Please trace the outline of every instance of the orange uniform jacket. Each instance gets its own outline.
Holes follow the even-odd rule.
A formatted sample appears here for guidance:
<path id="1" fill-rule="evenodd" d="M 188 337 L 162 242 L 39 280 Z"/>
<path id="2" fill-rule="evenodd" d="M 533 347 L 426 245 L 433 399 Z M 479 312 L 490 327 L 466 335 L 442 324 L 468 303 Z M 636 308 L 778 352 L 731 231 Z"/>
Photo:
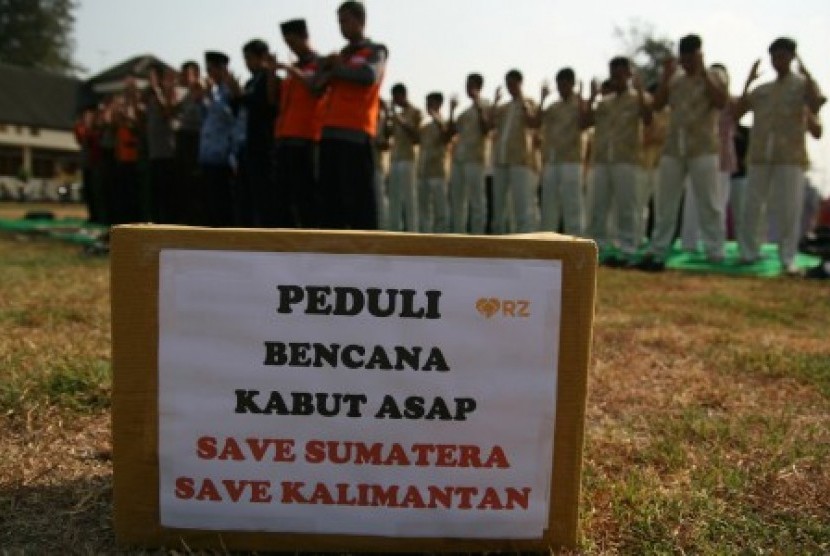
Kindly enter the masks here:
<path id="1" fill-rule="evenodd" d="M 323 111 L 323 97 L 314 95 L 309 87 L 294 75 L 289 74 L 287 78 L 282 82 L 280 116 L 276 122 L 275 133 L 275 138 L 298 138 L 319 141 L 321 132 Z M 307 79 L 312 79 L 319 69 L 319 59 L 315 54 L 310 60 L 298 62 L 297 67 Z"/>
<path id="2" fill-rule="evenodd" d="M 356 69 L 362 66 L 380 63 L 380 73 L 372 84 L 367 85 L 335 77 L 331 81 L 323 121 L 323 127 L 339 128 L 364 132 L 370 136 L 375 137 L 379 108 L 380 87 L 382 80 L 383 65 L 386 55 L 386 47 L 366 40 L 358 45 L 345 48 L 341 53 L 346 68 Z"/>

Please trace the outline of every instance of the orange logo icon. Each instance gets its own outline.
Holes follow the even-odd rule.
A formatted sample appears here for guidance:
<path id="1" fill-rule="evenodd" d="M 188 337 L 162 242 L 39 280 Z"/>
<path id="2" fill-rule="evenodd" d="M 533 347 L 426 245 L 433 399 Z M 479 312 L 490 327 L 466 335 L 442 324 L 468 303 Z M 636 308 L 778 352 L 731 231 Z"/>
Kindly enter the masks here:
<path id="1" fill-rule="evenodd" d="M 495 298 L 480 298 L 476 303 L 476 308 L 481 314 L 487 318 L 490 318 L 497 313 L 501 307 L 501 304 L 499 300 Z"/>

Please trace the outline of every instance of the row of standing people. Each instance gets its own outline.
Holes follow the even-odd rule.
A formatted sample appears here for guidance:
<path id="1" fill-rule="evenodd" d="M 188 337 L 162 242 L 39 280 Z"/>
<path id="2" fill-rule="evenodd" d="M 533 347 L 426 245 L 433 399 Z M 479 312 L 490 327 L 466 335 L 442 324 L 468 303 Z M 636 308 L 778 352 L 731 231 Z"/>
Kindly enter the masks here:
<path id="1" fill-rule="evenodd" d="M 365 37 L 366 10 L 362 3 L 347 0 L 337 9 L 337 19 L 347 44 L 341 51 L 324 56 L 312 49 L 306 22 L 300 18 L 280 24 L 283 38 L 297 60 L 293 64 L 279 62 L 265 41 L 255 38 L 242 48 L 250 77 L 243 86 L 228 69 L 229 57 L 220 51 L 205 52 L 206 79 L 195 61 L 186 62 L 179 73 L 162 64 L 151 67 L 147 87 L 140 89 L 134 76 L 126 79 L 124 91 L 83 112 L 76 126 L 76 135 L 82 147 L 86 194 L 91 220 L 108 225 L 142 221 L 213 226 L 305 227 L 374 229 L 377 221 L 372 185 L 374 174 L 372 143 L 379 109 L 379 90 L 385 71 L 387 48 Z"/>
<path id="2" fill-rule="evenodd" d="M 768 205 L 778 212 L 781 260 L 789 269 L 795 256 L 797 210 L 806 162 L 805 131 L 821 132 L 816 115 L 825 99 L 799 59 L 800 75 L 790 69 L 796 57 L 795 41 L 779 38 L 768 48 L 777 79 L 749 91 L 759 72 L 757 61 L 739 98 L 729 98 L 725 69 L 704 66 L 700 37 L 689 35 L 679 41 L 679 60 L 668 59 L 653 94 L 645 92 L 626 58 L 613 58 L 604 90 L 595 82 L 586 101 L 571 70 L 560 71 L 555 82 L 561 98 L 545 108 L 550 91 L 544 86 L 539 104 L 523 95 L 521 73 L 513 69 L 504 79 L 510 100 L 502 104 L 499 88 L 491 105 L 481 97 L 483 78 L 473 73 L 465 84 L 472 104 L 456 118 L 457 100 L 451 100 L 449 120 L 441 118 L 442 94 L 427 96 L 428 124 L 420 126 L 420 112 L 409 104 L 404 86 L 394 86 L 391 107 L 379 99 L 388 50 L 364 37 L 365 7 L 349 0 L 337 9 L 338 22 L 348 45 L 338 53 L 322 56 L 312 49 L 305 20 L 293 20 L 282 24 L 283 37 L 298 61 L 290 65 L 277 62 L 263 41 L 251 41 L 243 51 L 252 76 L 243 89 L 227 70 L 228 56 L 213 51 L 206 54 L 207 84 L 198 79 L 195 63 L 184 68 L 186 95 L 176 100 L 173 76 L 159 70 L 144 97 L 130 90 L 99 112 L 104 129 L 114 130 L 118 174 L 114 222 L 135 218 L 135 178 L 127 168 L 137 155 L 135 128 L 145 121 L 152 191 L 151 219 L 218 226 L 232 225 L 482 232 L 488 227 L 492 233 L 527 232 L 541 228 L 594 237 L 603 246 L 616 243 L 622 254 L 621 264 L 661 271 L 672 240 L 687 176 L 706 255 L 714 262 L 722 261 L 725 236 L 724 195 L 717 173 L 730 170 L 719 152 L 727 147 L 718 134 L 718 121 L 731 118 L 730 126 L 750 109 L 756 114 L 748 153 L 749 175 L 738 234 L 742 258 L 748 263 L 758 258 L 764 211 Z M 636 261 L 644 206 L 653 188 L 654 228 L 646 257 Z M 162 135 L 173 133 L 172 156 L 154 156 L 153 137 Z M 388 183 L 383 178 L 380 152 L 391 149 Z M 493 176 L 490 202 L 485 201 L 484 177 L 489 168 Z M 580 177 L 590 166 L 587 211 Z M 541 170 L 541 220 L 533 174 Z M 662 148 L 657 145 L 661 118 L 666 120 Z M 609 215 L 614 206 L 614 238 L 609 235 Z M 536 131 L 542 162 L 537 162 L 533 140 Z M 450 170 L 445 162 L 449 145 L 452 149 Z M 421 150 L 416 172 L 415 143 Z M 200 216 L 191 220 L 182 216 L 190 211 Z"/>
<path id="3" fill-rule="evenodd" d="M 607 258 L 607 264 L 661 271 L 675 236 L 684 189 L 687 236 L 700 233 L 707 258 L 716 264 L 723 260 L 731 176 L 739 168 L 734 139 L 737 121 L 749 110 L 756 114 L 746 161 L 750 167 L 747 187 L 735 187 L 730 210 L 744 263 L 757 261 L 768 207 L 776 214 L 781 262 L 789 269 L 794 267 L 807 159 L 805 133 L 822 134 L 817 114 L 825 99 L 800 59 L 800 75 L 791 70 L 797 47 L 791 39 L 778 39 L 768 48 L 777 79 L 749 91 L 758 76 L 759 61 L 754 64 L 740 97 L 730 98 L 728 75 L 723 65 L 704 66 L 701 38 L 690 34 L 679 41 L 679 60 L 666 60 L 659 83 L 646 92 L 627 58 L 612 58 L 609 78 L 604 84 L 592 83 L 589 99 L 583 99 L 573 71 L 566 67 L 555 76 L 560 99 L 545 107 L 550 90 L 543 86 L 538 104 L 523 94 L 521 72 L 512 69 L 504 80 L 511 100 L 502 105 L 498 88 L 492 105 L 481 97 L 483 77 L 472 73 L 465 84 L 471 105 L 456 119 L 457 100 L 452 99 L 447 121 L 439 113 L 443 97 L 437 92 L 426 96 L 428 120 L 409 101 L 402 83 L 392 88 L 392 106 L 385 108 L 376 144 L 379 150 L 389 148 L 387 226 L 390 230 L 481 232 L 485 231 L 485 173 L 492 174 L 489 228 L 492 232 L 548 230 L 595 238 L 601 248 L 615 246 L 620 254 Z M 636 256 L 645 233 L 647 206 L 653 205 L 653 230 L 645 257 Z M 451 158 L 450 165 L 434 163 L 441 156 Z M 420 143 L 420 156 L 416 158 L 414 144 Z M 378 180 L 377 192 L 385 190 Z"/>

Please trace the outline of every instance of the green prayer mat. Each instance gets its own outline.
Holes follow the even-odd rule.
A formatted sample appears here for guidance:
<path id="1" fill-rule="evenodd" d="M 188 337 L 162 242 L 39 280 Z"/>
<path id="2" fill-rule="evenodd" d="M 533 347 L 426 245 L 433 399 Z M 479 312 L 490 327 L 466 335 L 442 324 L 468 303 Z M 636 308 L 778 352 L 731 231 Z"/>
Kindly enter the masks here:
<path id="1" fill-rule="evenodd" d="M 762 247 L 760 259 L 753 264 L 740 264 L 738 250 L 736 242 L 727 242 L 725 250 L 725 260 L 721 263 L 708 262 L 702 251 L 690 252 L 682 250 L 678 240 L 666 260 L 666 269 L 693 272 L 747 276 L 774 277 L 782 275 L 784 270 L 779 262 L 777 245 L 767 243 Z M 21 233 L 40 234 L 81 245 L 95 245 L 107 230 L 107 227 L 90 223 L 78 218 L 64 218 L 62 219 L 0 219 L 0 230 Z M 798 253 L 796 261 L 798 267 L 804 269 L 815 267 L 821 262 L 819 258 Z M 601 252 L 600 257 L 601 262 L 610 256 L 621 256 L 618 250 L 612 248 Z"/>
<path id="2" fill-rule="evenodd" d="M 674 270 L 705 273 L 745 276 L 774 277 L 782 275 L 784 271 L 778 257 L 778 249 L 776 244 L 763 244 L 759 260 L 752 264 L 741 264 L 738 249 L 737 242 L 727 242 L 725 246 L 725 257 L 723 263 L 710 263 L 702 251 L 689 252 L 681 250 L 680 241 L 676 242 L 666 260 L 666 268 Z M 821 262 L 820 258 L 799 253 L 796 259 L 797 266 L 801 269 L 813 268 Z M 601 261 L 612 255 L 619 256 L 619 252 L 615 250 L 603 250 L 600 257 Z"/>
<path id="3" fill-rule="evenodd" d="M 47 219 L 0 219 L 0 231 L 42 235 L 81 245 L 92 245 L 99 241 L 101 236 L 108 228 L 100 225 L 90 224 L 83 219 L 77 218 Z"/>

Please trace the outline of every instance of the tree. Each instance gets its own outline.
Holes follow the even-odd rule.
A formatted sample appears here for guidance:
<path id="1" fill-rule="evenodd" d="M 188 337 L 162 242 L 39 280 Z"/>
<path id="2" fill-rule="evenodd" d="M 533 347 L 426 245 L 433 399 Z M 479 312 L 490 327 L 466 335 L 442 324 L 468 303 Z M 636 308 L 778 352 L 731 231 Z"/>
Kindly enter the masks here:
<path id="1" fill-rule="evenodd" d="M 0 62 L 25 67 L 42 69 L 66 74 L 70 74 L 81 69 L 73 61 L 74 40 L 72 35 L 75 19 L 73 12 L 77 5 L 76 0 L 0 0 Z"/>
<path id="2" fill-rule="evenodd" d="M 675 55 L 675 46 L 673 41 L 665 36 L 657 36 L 653 24 L 638 19 L 630 20 L 628 28 L 615 27 L 614 32 L 616 38 L 622 45 L 625 53 L 632 61 L 639 71 L 645 86 L 649 86 L 658 82 L 660 71 L 664 60 Z"/>

